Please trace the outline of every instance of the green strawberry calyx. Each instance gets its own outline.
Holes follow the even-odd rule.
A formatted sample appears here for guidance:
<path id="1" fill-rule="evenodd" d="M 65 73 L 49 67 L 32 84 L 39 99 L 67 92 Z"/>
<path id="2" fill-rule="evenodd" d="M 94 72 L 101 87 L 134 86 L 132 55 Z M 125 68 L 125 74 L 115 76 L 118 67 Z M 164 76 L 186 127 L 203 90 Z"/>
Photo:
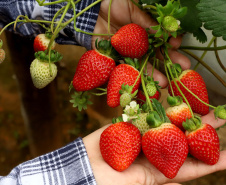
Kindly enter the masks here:
<path id="1" fill-rule="evenodd" d="M 160 126 L 163 122 L 159 115 L 156 111 L 153 111 L 149 113 L 146 118 L 146 121 L 151 128 L 155 128 Z"/>
<path id="2" fill-rule="evenodd" d="M 183 98 L 180 96 L 168 96 L 167 99 L 168 104 L 172 107 L 175 106 L 181 105 L 183 102 Z"/>
<path id="3" fill-rule="evenodd" d="M 115 60 L 117 60 L 121 59 L 121 57 L 117 51 L 115 50 L 111 44 L 111 41 L 103 39 L 102 38 L 99 42 L 98 39 L 96 39 L 95 44 L 96 50 L 100 53 L 111 58 Z"/>
<path id="4" fill-rule="evenodd" d="M 195 131 L 196 130 L 202 126 L 202 121 L 200 117 L 195 115 L 195 116 L 189 119 L 186 119 L 186 121 L 182 123 L 183 126 L 185 130 L 187 130 L 189 132 Z"/>
<path id="5" fill-rule="evenodd" d="M 135 69 L 139 70 L 140 66 L 139 60 L 136 58 L 133 59 L 128 57 L 125 57 L 124 59 L 125 63 L 134 67 Z"/>
<path id="6" fill-rule="evenodd" d="M 221 105 L 217 106 L 214 110 L 214 112 L 215 118 L 226 119 L 226 105 Z"/>
<path id="7" fill-rule="evenodd" d="M 49 61 L 53 63 L 56 62 L 60 61 L 63 57 L 60 53 L 55 50 L 51 50 L 50 53 L 47 53 L 47 50 L 43 51 L 41 51 L 35 52 L 35 58 L 36 58 L 41 61 L 44 62 L 49 62 Z"/>
<path id="8" fill-rule="evenodd" d="M 71 97 L 73 98 L 69 101 L 72 103 L 73 103 L 73 107 L 79 108 L 78 109 L 79 111 L 87 109 L 87 105 L 91 105 L 93 103 L 88 99 L 90 99 L 90 95 L 89 97 L 87 90 L 86 92 L 74 92 L 74 95 L 73 93 Z"/>

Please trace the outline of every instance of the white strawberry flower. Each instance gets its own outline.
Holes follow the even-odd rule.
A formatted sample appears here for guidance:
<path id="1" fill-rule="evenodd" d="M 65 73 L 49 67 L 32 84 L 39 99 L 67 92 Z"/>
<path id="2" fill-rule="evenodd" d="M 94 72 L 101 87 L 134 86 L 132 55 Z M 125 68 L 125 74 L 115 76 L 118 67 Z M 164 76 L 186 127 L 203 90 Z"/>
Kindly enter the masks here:
<path id="1" fill-rule="evenodd" d="M 122 118 L 124 122 L 127 122 L 129 120 L 129 116 L 125 114 L 122 114 Z"/>
<path id="2" fill-rule="evenodd" d="M 130 105 L 126 105 L 125 109 L 124 110 L 124 114 L 122 114 L 122 117 L 124 122 L 134 119 L 138 118 L 138 113 L 140 109 L 139 108 L 139 104 L 136 103 L 136 101 L 132 101 L 131 100 Z"/>

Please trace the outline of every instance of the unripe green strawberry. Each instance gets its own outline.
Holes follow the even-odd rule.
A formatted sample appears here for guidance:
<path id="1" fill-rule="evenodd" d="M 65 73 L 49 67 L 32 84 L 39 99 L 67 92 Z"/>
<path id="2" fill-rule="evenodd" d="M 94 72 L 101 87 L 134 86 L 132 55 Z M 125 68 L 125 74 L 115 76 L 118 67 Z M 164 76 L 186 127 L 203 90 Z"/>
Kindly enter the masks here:
<path id="1" fill-rule="evenodd" d="M 169 32 L 174 32 L 178 30 L 179 26 L 177 19 L 173 18 L 175 17 L 169 16 L 165 16 L 163 20 L 162 25 L 166 31 L 167 30 Z"/>
<path id="2" fill-rule="evenodd" d="M 155 84 L 153 83 L 149 83 L 146 85 L 146 89 L 149 96 L 154 96 L 157 90 L 157 88 Z"/>
<path id="3" fill-rule="evenodd" d="M 57 66 L 53 63 L 52 62 L 49 66 L 49 63 L 41 61 L 38 59 L 34 59 L 30 66 L 30 71 L 32 80 L 35 87 L 39 89 L 43 88 L 48 85 L 48 84 L 54 80 L 57 74 Z M 50 74 L 50 65 L 51 67 L 52 74 Z"/>
<path id="4" fill-rule="evenodd" d="M 138 118 L 132 121 L 132 124 L 136 126 L 138 128 L 142 135 L 147 131 L 151 128 L 150 127 L 146 121 L 146 120 L 148 113 L 141 113 Z"/>
<path id="5" fill-rule="evenodd" d="M 225 119 L 226 119 L 226 105 L 220 105 L 216 107 L 214 111 L 214 114 L 216 118 Z"/>
<path id="6" fill-rule="evenodd" d="M 132 99 L 131 97 L 131 93 L 123 93 L 120 97 L 120 104 L 123 108 L 124 107 L 130 103 Z"/>

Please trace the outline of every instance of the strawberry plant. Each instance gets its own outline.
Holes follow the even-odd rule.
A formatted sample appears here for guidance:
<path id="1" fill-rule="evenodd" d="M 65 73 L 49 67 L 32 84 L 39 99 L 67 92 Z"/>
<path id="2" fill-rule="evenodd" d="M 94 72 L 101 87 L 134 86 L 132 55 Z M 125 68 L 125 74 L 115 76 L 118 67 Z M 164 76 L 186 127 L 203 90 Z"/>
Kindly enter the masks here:
<path id="1" fill-rule="evenodd" d="M 226 105 L 214 106 L 210 104 L 208 89 L 202 76 L 196 70 L 200 64 L 210 71 L 214 76 L 226 88 L 226 82 L 221 76 L 202 60 L 208 51 L 214 51 L 218 65 L 226 72 L 225 67 L 218 54 L 219 50 L 226 49 L 226 46 L 217 46 L 216 36 L 226 40 L 226 32 L 223 28 L 226 21 L 221 9 L 225 7 L 221 0 L 212 1 L 208 0 L 189 0 L 170 0 L 166 1 L 156 0 L 139 0 L 138 3 L 132 1 L 135 5 L 154 19 L 159 24 L 145 28 L 133 22 L 123 26 L 115 33 L 111 33 L 110 26 L 110 18 L 111 3 L 109 4 L 108 21 L 108 34 L 85 32 L 76 27 L 76 18 L 88 9 L 101 2 L 103 0 L 97 0 L 77 14 L 74 6 L 81 0 L 73 1 L 62 0 L 45 3 L 45 1 L 37 1 L 40 6 L 47 6 L 65 2 L 65 6 L 57 12 L 51 21 L 41 20 L 33 20 L 24 15 L 19 16 L 14 22 L 10 23 L 3 28 L 0 34 L 11 24 L 16 29 L 18 24 L 31 23 L 41 25 L 46 31 L 48 40 L 43 41 L 40 37 L 47 37 L 43 34 L 36 37 L 34 44 L 35 55 L 36 59 L 31 63 L 30 70 L 34 86 L 38 88 L 43 88 L 50 83 L 57 75 L 57 67 L 54 63 L 61 60 L 62 56 L 54 50 L 55 40 L 61 30 L 67 27 L 69 23 L 73 23 L 74 31 L 104 38 L 100 41 L 96 40 L 95 48 L 84 53 L 80 59 L 69 87 L 69 92 L 74 91 L 70 102 L 80 111 L 87 108 L 91 104 L 90 95 L 107 96 L 107 105 L 112 108 L 121 106 L 123 110 L 121 117 L 115 119 L 114 123 L 103 132 L 100 139 L 100 149 L 103 159 L 114 169 L 118 171 L 127 170 L 142 150 L 149 161 L 168 178 L 174 178 L 190 153 L 193 157 L 207 164 L 212 165 L 218 163 L 220 148 L 218 136 L 214 128 L 207 124 L 202 122 L 200 117 L 209 113 L 210 109 L 214 110 L 215 119 L 226 119 Z M 180 50 L 197 60 L 197 66 L 193 69 L 184 69 L 178 64 L 172 61 L 169 53 L 172 48 L 169 41 L 172 37 L 176 38 L 190 33 L 200 43 L 207 43 L 207 36 L 201 27 L 212 31 L 212 38 L 207 47 L 187 46 L 179 46 Z M 169 83 L 167 89 L 168 97 L 162 97 L 167 99 L 170 108 L 164 108 L 159 100 L 161 93 L 159 83 L 154 77 L 154 69 L 160 70 L 161 65 Z M 205 50 L 201 57 L 196 56 L 191 50 Z M 1 41 L 0 50 L 0 64 L 4 59 L 4 52 Z M 68 20 L 65 16 L 70 9 L 75 14 Z M 148 74 L 148 62 L 152 64 L 152 72 Z M 213 42 L 215 47 L 210 47 Z M 159 53 L 163 56 L 160 60 Z M 92 90 L 97 90 L 96 94 Z M 60 17 L 59 21 L 55 20 Z"/>

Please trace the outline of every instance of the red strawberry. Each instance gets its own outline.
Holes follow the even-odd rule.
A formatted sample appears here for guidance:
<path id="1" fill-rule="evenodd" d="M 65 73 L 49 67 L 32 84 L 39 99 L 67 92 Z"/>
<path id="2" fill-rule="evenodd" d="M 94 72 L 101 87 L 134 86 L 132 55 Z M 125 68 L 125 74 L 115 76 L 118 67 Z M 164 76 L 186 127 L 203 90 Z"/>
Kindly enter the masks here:
<path id="1" fill-rule="evenodd" d="M 180 81 L 191 91 L 203 101 L 208 104 L 209 104 L 208 94 L 206 86 L 204 81 L 201 75 L 197 72 L 193 70 L 188 69 L 188 70 L 183 71 L 179 77 Z M 177 83 L 183 93 L 187 99 L 191 107 L 194 112 L 200 114 L 200 115 L 204 115 L 208 114 L 209 110 L 209 107 L 198 100 L 182 86 L 178 80 L 177 79 Z M 180 92 L 178 90 L 173 81 L 171 81 L 172 86 L 174 93 L 175 96 L 181 96 Z M 171 88 L 169 88 L 169 94 L 172 95 Z"/>
<path id="2" fill-rule="evenodd" d="M 33 45 L 34 49 L 35 52 L 40 51 L 45 51 L 47 49 L 50 42 L 50 37 L 52 37 L 47 35 L 49 34 L 39 34 L 35 37 Z M 53 41 L 51 48 L 52 49 L 54 49 L 56 45 L 55 41 Z"/>
<path id="3" fill-rule="evenodd" d="M 179 128 L 174 125 L 170 123 L 164 123 L 159 126 L 160 127 L 152 128 L 143 135 L 142 140 L 142 149 L 145 155 L 150 162 L 161 172 L 168 178 L 172 179 L 176 176 L 180 168 L 183 164 L 186 158 L 187 158 L 188 150 L 188 146 L 186 138 L 184 134 Z"/>
<path id="4" fill-rule="evenodd" d="M 132 86 L 135 82 L 138 77 L 139 73 L 139 71 L 135 68 L 130 65 L 126 64 L 121 64 L 117 66 L 116 66 L 112 72 L 110 76 L 107 88 L 107 103 L 110 107 L 114 108 L 120 105 L 120 99 L 121 93 L 120 95 L 119 91 L 121 88 L 122 84 Z M 141 82 L 141 81 L 140 77 L 139 77 L 131 93 L 135 92 L 139 87 Z"/>
<path id="5" fill-rule="evenodd" d="M 139 89 L 137 95 L 137 100 L 138 98 L 137 103 L 141 105 L 142 105 L 146 102 L 146 98 L 143 91 Z M 155 94 L 153 96 L 149 96 L 150 99 L 154 99 L 154 98 L 158 100 L 159 100 L 161 94 L 160 91 L 157 90 Z"/>
<path id="6" fill-rule="evenodd" d="M 148 35 L 145 29 L 138 25 L 133 23 L 121 27 L 121 28 L 112 36 L 111 41 L 112 46 L 116 49 L 116 51 L 124 57 L 136 58 L 140 58 L 148 51 L 149 45 L 148 39 Z"/>
<path id="7" fill-rule="evenodd" d="M 182 102 L 180 105 L 172 106 L 173 107 L 168 107 L 166 110 L 166 114 L 170 120 L 172 124 L 176 125 L 178 127 L 183 131 L 185 131 L 185 130 L 182 125 L 183 122 L 187 120 L 185 119 L 189 119 L 193 116 L 192 115 L 187 104 Z"/>
<path id="8" fill-rule="evenodd" d="M 219 138 L 216 131 L 215 130 L 211 125 L 203 123 L 202 125 L 201 120 L 200 118 L 198 122 L 198 126 L 197 123 L 194 128 L 190 129 L 192 127 L 187 127 L 187 123 L 188 125 L 190 120 L 189 120 L 185 123 L 183 125 L 187 131 L 185 132 L 188 143 L 189 147 L 189 152 L 191 155 L 207 164 L 212 165 L 216 164 L 218 162 L 220 154 L 220 147 Z"/>
<path id="9" fill-rule="evenodd" d="M 103 131 L 100 138 L 100 149 L 102 156 L 107 163 L 113 168 L 118 171 L 122 171 L 128 168 L 133 162 L 139 154 L 141 150 L 141 136 L 140 132 L 133 124 L 125 122 L 121 122 L 113 124 Z"/>
<path id="10" fill-rule="evenodd" d="M 76 91 L 87 91 L 95 88 L 100 86 L 104 84 L 108 81 L 110 74 L 115 67 L 115 63 L 114 59 L 108 56 L 109 55 L 101 54 L 105 52 L 101 50 L 102 52 L 93 49 L 88 51 L 83 54 L 78 63 L 75 74 L 73 79 L 73 83 L 72 83 Z M 106 41 L 101 41 L 98 43 L 102 43 L 104 42 L 109 43 L 111 42 L 104 40 Z M 107 50 L 109 49 L 108 47 Z"/>

